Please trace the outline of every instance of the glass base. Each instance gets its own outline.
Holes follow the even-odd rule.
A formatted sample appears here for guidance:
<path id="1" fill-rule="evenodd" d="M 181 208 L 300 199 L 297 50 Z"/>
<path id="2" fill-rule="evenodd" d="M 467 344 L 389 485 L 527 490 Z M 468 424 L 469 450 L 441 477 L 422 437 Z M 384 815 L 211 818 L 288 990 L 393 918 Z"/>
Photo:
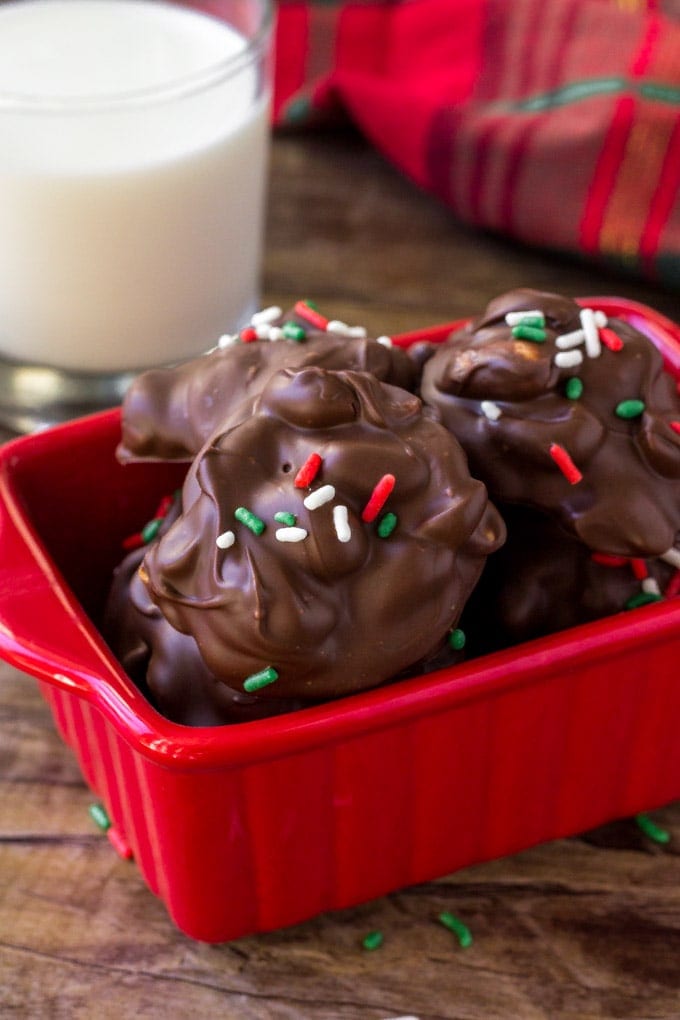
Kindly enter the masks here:
<path id="1" fill-rule="evenodd" d="M 22 433 L 31 432 L 120 404 L 129 385 L 139 372 L 89 373 L 78 373 L 40 365 L 26 364 L 0 357 L 0 424 L 11 431 Z"/>

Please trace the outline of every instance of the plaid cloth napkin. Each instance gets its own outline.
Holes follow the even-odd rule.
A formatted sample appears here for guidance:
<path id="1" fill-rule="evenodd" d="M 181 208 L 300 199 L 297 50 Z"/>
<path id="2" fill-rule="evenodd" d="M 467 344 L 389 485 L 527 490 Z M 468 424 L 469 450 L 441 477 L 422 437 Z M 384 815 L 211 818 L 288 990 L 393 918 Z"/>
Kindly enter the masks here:
<path id="1" fill-rule="evenodd" d="M 680 0 L 367 0 L 351 2 L 278 0 L 274 117 L 277 125 L 309 123 L 347 114 L 372 142 L 417 184 L 443 199 L 462 220 L 513 236 L 526 243 L 589 257 L 678 288 L 680 281 Z"/>

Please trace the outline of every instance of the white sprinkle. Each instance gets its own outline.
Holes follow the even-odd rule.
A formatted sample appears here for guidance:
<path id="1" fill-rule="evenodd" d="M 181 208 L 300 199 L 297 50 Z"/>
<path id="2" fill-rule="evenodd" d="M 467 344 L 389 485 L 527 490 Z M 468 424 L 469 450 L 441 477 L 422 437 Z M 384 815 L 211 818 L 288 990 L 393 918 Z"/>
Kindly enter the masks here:
<path id="1" fill-rule="evenodd" d="M 652 577 L 647 577 L 642 580 L 641 585 L 642 591 L 657 595 L 661 594 L 659 586 L 656 580 Z"/>
<path id="2" fill-rule="evenodd" d="M 302 541 L 307 537 L 308 533 L 305 529 L 298 527 L 291 526 L 277 529 L 275 533 L 276 539 L 281 542 L 298 542 Z"/>
<path id="3" fill-rule="evenodd" d="M 216 537 L 216 545 L 221 549 L 228 549 L 235 543 L 235 532 L 228 530 Z"/>
<path id="4" fill-rule="evenodd" d="M 217 347 L 221 349 L 234 345 L 239 342 L 238 334 L 224 334 L 218 339 Z"/>
<path id="5" fill-rule="evenodd" d="M 282 328 L 278 327 L 272 326 L 269 332 L 269 340 L 273 342 L 283 340 L 285 336 Z"/>
<path id="6" fill-rule="evenodd" d="M 680 549 L 672 547 L 660 556 L 661 559 L 678 569 L 680 569 Z"/>
<path id="7" fill-rule="evenodd" d="M 581 351 L 577 350 L 569 350 L 557 353 L 554 358 L 554 362 L 557 367 L 564 368 L 569 368 L 577 366 L 583 362 L 583 355 Z"/>
<path id="8" fill-rule="evenodd" d="M 353 327 L 339 320 L 330 320 L 326 327 L 327 332 L 342 336 L 361 338 L 366 337 L 367 333 L 365 328 L 360 326 Z"/>
<path id="9" fill-rule="evenodd" d="M 310 510 L 316 509 L 335 498 L 335 489 L 333 485 L 328 484 L 322 486 L 305 497 L 303 501 L 305 507 Z"/>
<path id="10" fill-rule="evenodd" d="M 271 326 L 267 323 L 261 323 L 253 327 L 255 330 L 256 337 L 261 340 L 269 340 L 270 336 Z"/>
<path id="11" fill-rule="evenodd" d="M 580 320 L 585 336 L 585 346 L 588 357 L 592 358 L 599 357 L 601 352 L 601 344 L 593 310 L 589 308 L 585 308 L 580 311 Z"/>
<path id="12" fill-rule="evenodd" d="M 556 347 L 563 350 L 573 348 L 585 342 L 585 333 L 581 328 L 572 332 L 558 336 L 555 340 Z"/>
<path id="13" fill-rule="evenodd" d="M 336 505 L 333 509 L 333 522 L 338 540 L 343 543 L 350 541 L 351 537 L 351 531 L 348 519 L 348 508 L 343 505 Z"/>
<path id="14" fill-rule="evenodd" d="M 259 325 L 269 324 L 282 316 L 282 309 L 278 306 L 270 306 L 252 315 L 251 322 L 251 326 L 256 327 Z"/>
<path id="15" fill-rule="evenodd" d="M 595 310 L 594 314 L 595 323 L 599 329 L 607 326 L 608 322 L 607 316 L 604 312 L 600 310 Z"/>
<path id="16" fill-rule="evenodd" d="M 483 400 L 480 405 L 481 411 L 487 419 L 494 421 L 501 417 L 502 411 L 495 402 L 488 400 Z"/>
<path id="17" fill-rule="evenodd" d="M 522 324 L 527 318 L 539 318 L 544 326 L 545 322 L 545 318 L 544 313 L 540 310 L 523 310 L 521 311 L 510 312 L 506 314 L 505 321 L 508 326 L 514 326 Z"/>
<path id="18" fill-rule="evenodd" d="M 376 342 L 386 347 L 393 347 L 393 342 L 391 337 L 384 335 L 377 338 Z"/>

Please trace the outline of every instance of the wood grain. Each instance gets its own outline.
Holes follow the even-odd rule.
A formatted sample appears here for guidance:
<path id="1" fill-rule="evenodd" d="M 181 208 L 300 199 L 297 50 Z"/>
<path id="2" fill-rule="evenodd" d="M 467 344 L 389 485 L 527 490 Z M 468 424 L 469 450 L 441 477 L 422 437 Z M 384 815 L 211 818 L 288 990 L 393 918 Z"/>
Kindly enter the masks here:
<path id="1" fill-rule="evenodd" d="M 288 929 L 215 947 L 193 943 L 174 929 L 162 905 L 146 888 L 134 865 L 120 860 L 87 816 L 92 797 L 84 785 L 71 754 L 55 734 L 48 709 L 32 680 L 0 664 L 0 1016 L 23 1018 L 217 1017 L 328 1020 L 381 1020 L 408 1015 L 423 1020 L 645 1018 L 680 1018 L 680 803 L 653 814 L 673 837 L 664 848 L 650 841 L 630 819 L 575 839 L 559 841 Z M 263 299 L 288 304 L 298 297 L 316 297 L 326 313 L 388 334 L 473 313 L 494 294 L 512 286 L 532 285 L 574 294 L 617 294 L 650 303 L 673 317 L 680 317 L 678 297 L 637 282 L 466 229 L 432 199 L 416 190 L 352 132 L 278 137 L 274 146 Z M 464 950 L 436 918 L 445 909 L 460 917 L 473 932 L 473 946 Z M 361 947 L 364 934 L 382 930 L 383 946 L 371 953 Z"/>

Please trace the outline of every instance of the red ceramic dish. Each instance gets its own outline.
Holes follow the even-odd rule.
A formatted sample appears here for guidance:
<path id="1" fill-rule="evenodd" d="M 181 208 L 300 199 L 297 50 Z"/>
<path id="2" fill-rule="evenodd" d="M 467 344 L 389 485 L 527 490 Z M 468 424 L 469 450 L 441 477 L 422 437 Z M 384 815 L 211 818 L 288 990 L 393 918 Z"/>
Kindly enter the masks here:
<path id="1" fill-rule="evenodd" d="M 321 911 L 348 906 L 465 866 L 667 803 L 680 796 L 680 686 L 676 680 L 680 644 L 680 599 L 657 603 L 448 669 L 289 715 L 227 727 L 191 729 L 168 722 L 153 710 L 123 673 L 98 634 L 97 621 L 122 540 L 152 515 L 160 496 L 178 484 L 182 468 L 156 465 L 119 466 L 113 458 L 121 424 L 116 410 L 13 441 L 0 450 L 0 655 L 39 679 L 61 734 L 77 755 L 85 779 L 102 801 L 151 889 L 162 898 L 178 927 L 194 938 L 216 942 L 296 923 Z M 680 378 L 680 329 L 645 306 L 603 297 L 587 303 L 627 319 L 662 348 L 670 371 Z M 400 338 L 400 344 L 445 337 L 450 324 Z"/>

